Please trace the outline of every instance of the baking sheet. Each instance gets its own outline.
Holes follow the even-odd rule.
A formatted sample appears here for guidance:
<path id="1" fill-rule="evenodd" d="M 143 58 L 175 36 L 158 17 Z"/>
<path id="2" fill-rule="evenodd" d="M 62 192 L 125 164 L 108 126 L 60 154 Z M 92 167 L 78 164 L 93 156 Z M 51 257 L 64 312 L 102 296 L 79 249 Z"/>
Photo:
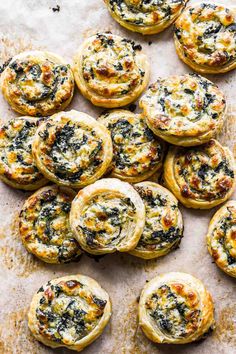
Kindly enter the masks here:
<path id="1" fill-rule="evenodd" d="M 27 328 L 26 314 L 33 294 L 44 283 L 53 278 L 71 274 L 81 273 L 95 278 L 110 294 L 113 305 L 113 315 L 110 323 L 101 337 L 84 351 L 85 354 L 170 354 L 234 354 L 236 349 L 236 280 L 226 275 L 216 267 L 206 249 L 205 236 L 209 220 L 215 209 L 208 211 L 188 210 L 182 207 L 185 227 L 184 237 L 179 249 L 160 259 L 148 261 L 142 260 L 126 254 L 114 254 L 103 257 L 98 261 L 83 255 L 81 262 L 64 265 L 48 265 L 38 260 L 26 252 L 22 245 L 16 230 L 17 216 L 28 193 L 15 190 L 0 183 L 0 316 L 0 354 L 44 354 L 57 353 L 66 354 L 73 353 L 65 349 L 52 350 L 40 344 L 32 337 Z M 151 83 L 159 76 L 187 73 L 191 70 L 179 60 L 174 49 L 172 28 L 168 29 L 162 34 L 144 37 L 127 31 L 118 25 L 109 15 L 102 0 L 62 0 L 58 1 L 40 0 L 1 0 L 0 5 L 0 63 L 22 50 L 31 49 L 46 49 L 64 56 L 69 62 L 77 48 L 87 36 L 103 30 L 110 30 L 114 33 L 131 38 L 141 43 L 151 63 Z M 137 299 L 144 284 L 160 272 L 177 271 L 189 272 L 203 281 L 211 292 L 215 302 L 217 326 L 216 331 L 203 342 L 180 346 L 156 345 L 150 342 L 141 332 L 137 324 Z M 223 133 L 218 139 L 236 152 L 236 111 L 234 107 L 236 84 L 236 70 L 225 75 L 209 76 L 225 92 L 231 111 Z M 74 98 L 67 110 L 74 108 L 88 113 L 96 118 L 102 110 L 94 107 L 76 91 Z M 12 111 L 0 94 L 0 117 L 3 121 L 18 115 Z M 236 5 L 236 0 L 223 2 Z M 58 6 L 61 11 L 53 11 Z"/>

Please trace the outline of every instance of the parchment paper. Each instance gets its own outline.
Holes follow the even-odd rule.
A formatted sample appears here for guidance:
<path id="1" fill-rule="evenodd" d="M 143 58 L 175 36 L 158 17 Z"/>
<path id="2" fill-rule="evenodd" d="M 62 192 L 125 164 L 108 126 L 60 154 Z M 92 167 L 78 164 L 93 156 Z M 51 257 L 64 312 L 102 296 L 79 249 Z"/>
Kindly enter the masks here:
<path id="1" fill-rule="evenodd" d="M 48 265 L 28 254 L 23 247 L 16 231 L 17 215 L 28 193 L 15 190 L 0 183 L 0 244 L 0 354 L 41 354 L 58 353 L 65 354 L 71 353 L 64 349 L 53 350 L 40 344 L 32 337 L 27 328 L 26 314 L 33 294 L 44 283 L 53 278 L 65 275 L 80 273 L 93 277 L 109 292 L 113 305 L 112 320 L 101 337 L 83 352 L 87 354 L 204 354 L 236 354 L 236 293 L 235 280 L 221 272 L 213 262 L 207 251 L 205 237 L 209 221 L 215 210 L 205 211 L 188 210 L 182 207 L 185 227 L 184 236 L 179 249 L 162 258 L 152 261 L 146 261 L 124 254 L 114 254 L 106 256 L 97 261 L 84 255 L 80 262 L 64 265 Z M 18 52 L 28 49 L 46 49 L 62 55 L 70 62 L 76 49 L 86 37 L 99 31 L 108 30 L 140 42 L 147 54 L 151 63 L 151 82 L 155 81 L 156 77 L 191 72 L 178 58 L 174 48 L 172 28 L 167 29 L 164 33 L 147 37 L 127 31 L 118 25 L 109 15 L 102 0 L 60 0 L 56 1 L 44 0 L 0 0 L 0 59 L 1 63 Z M 203 281 L 213 295 L 217 325 L 216 331 L 203 342 L 180 346 L 154 345 L 142 334 L 137 324 L 137 299 L 144 284 L 160 272 L 179 271 L 189 272 Z M 234 106 L 236 83 L 236 70 L 225 75 L 209 76 L 225 93 L 230 104 Z M 236 152 L 236 116 L 233 112 L 229 117 L 220 140 Z M 97 117 L 102 110 L 94 107 L 76 91 L 74 98 L 67 110 L 74 108 Z M 0 118 L 4 121 L 16 115 L 0 95 Z M 236 4 L 236 0 L 220 2 L 228 4 Z M 60 11 L 54 11 L 58 4 Z"/>

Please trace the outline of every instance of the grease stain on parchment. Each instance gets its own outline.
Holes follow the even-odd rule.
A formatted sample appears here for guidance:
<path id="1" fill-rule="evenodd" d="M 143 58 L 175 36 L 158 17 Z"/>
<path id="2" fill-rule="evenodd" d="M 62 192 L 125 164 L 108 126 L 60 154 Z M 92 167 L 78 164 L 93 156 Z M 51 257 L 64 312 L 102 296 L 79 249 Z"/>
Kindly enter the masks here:
<path id="1" fill-rule="evenodd" d="M 14 56 L 24 51 L 34 50 L 38 50 L 43 49 L 38 46 L 35 45 L 30 38 L 22 38 L 12 34 L 10 35 L 5 35 L 0 37 L 0 63 L 1 65 Z"/>
<path id="2" fill-rule="evenodd" d="M 0 248 L 0 260 L 2 265 L 9 270 L 13 271 L 17 276 L 22 277 L 27 277 L 33 272 L 37 270 L 42 268 L 43 265 L 35 258 L 30 254 L 26 250 L 23 245 L 19 233 L 19 226 L 18 228 L 19 218 L 17 213 L 13 219 L 11 225 L 0 232 L 1 245 Z"/>
<path id="3" fill-rule="evenodd" d="M 220 343 L 226 343 L 228 347 L 229 346 L 236 347 L 236 305 L 230 305 L 226 307 L 225 307 L 221 310 L 218 318 L 217 323 L 215 334 Z"/>
<path id="4" fill-rule="evenodd" d="M 231 104 L 230 103 L 227 111 L 226 118 L 222 131 L 217 137 L 218 140 L 224 145 L 228 146 L 231 150 L 233 152 L 235 159 L 236 157 L 236 105 Z"/>
<path id="5" fill-rule="evenodd" d="M 24 308 L 24 309 L 1 316 L 2 317 L 0 325 L 0 353 L 7 354 L 23 354 L 27 353 L 32 354 L 41 354 L 45 353 L 45 349 L 43 350 L 42 346 L 36 341 L 30 333 L 27 323 L 27 316 L 28 308 Z"/>
<path id="6" fill-rule="evenodd" d="M 138 309 L 138 304 L 137 300 L 129 304 L 128 307 L 124 306 L 125 310 L 119 320 L 117 326 L 116 326 L 114 335 L 115 341 L 112 353 L 116 353 L 117 348 L 119 348 L 120 354 L 147 354 L 152 353 L 154 349 L 156 354 L 160 353 L 159 352 L 156 346 L 146 338 L 141 329 L 138 323 L 138 319 L 137 315 Z"/>

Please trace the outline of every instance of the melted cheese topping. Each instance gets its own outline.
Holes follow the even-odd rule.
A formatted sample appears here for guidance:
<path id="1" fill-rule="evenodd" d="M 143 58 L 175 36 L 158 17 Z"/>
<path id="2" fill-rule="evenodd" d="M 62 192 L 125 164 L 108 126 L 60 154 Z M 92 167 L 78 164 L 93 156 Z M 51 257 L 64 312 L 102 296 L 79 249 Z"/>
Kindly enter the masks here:
<path id="1" fill-rule="evenodd" d="M 117 179 L 107 178 L 96 182 L 80 191 L 72 204 L 71 217 L 70 219 L 72 227 L 82 248 L 90 253 L 99 254 L 111 253 L 117 251 L 128 251 L 136 246 L 143 230 L 145 219 L 145 209 L 142 200 L 132 186 Z"/>
<path id="2" fill-rule="evenodd" d="M 104 126 L 91 117 L 83 113 L 74 111 L 62 112 L 53 116 L 44 122 L 37 132 L 37 136 L 33 145 L 33 152 L 38 166 L 49 179 L 59 184 L 71 186 L 77 188 L 91 183 L 100 177 L 106 170 L 112 159 L 112 143 L 109 133 Z"/>
<path id="3" fill-rule="evenodd" d="M 134 185 L 140 195 L 145 205 L 146 214 L 145 225 L 142 235 L 138 244 L 135 249 L 133 255 L 142 256 L 146 258 L 153 258 L 161 256 L 168 253 L 180 243 L 183 232 L 182 216 L 178 208 L 178 202 L 172 194 L 166 189 L 153 182 L 144 182 Z"/>
<path id="4" fill-rule="evenodd" d="M 90 334 L 99 324 L 104 313 L 104 309 L 107 303 L 105 299 L 97 297 L 93 290 L 85 284 L 77 280 L 71 279 L 72 280 L 64 281 L 59 279 L 51 285 L 50 282 L 45 286 L 39 289 L 39 293 L 40 295 L 37 302 L 36 313 L 38 332 L 41 336 L 55 343 L 67 346 L 75 345 L 79 341 Z"/>
<path id="5" fill-rule="evenodd" d="M 147 312 L 150 320 L 154 327 L 159 329 L 164 335 L 176 339 L 186 338 L 194 334 L 198 327 L 201 319 L 201 301 L 195 289 L 183 283 L 165 283 L 153 291 L 152 295 L 147 298 L 145 303 Z"/>
<path id="6" fill-rule="evenodd" d="M 61 58 L 51 53 L 37 51 L 33 52 L 25 52 L 17 56 L 12 58 L 7 67 L 2 74 L 1 81 L 2 90 L 5 97 L 11 106 L 18 112 L 35 116 L 45 116 L 50 115 L 65 108 L 69 103 L 73 95 L 74 85 L 74 81 L 73 74 L 69 65 L 65 64 Z"/>
<path id="7" fill-rule="evenodd" d="M 191 146 L 191 138 L 198 138 L 200 143 L 205 140 L 209 140 L 217 132 L 221 129 L 223 122 L 224 114 L 226 106 L 224 96 L 217 86 L 208 80 L 196 74 L 190 74 L 181 76 L 172 76 L 165 79 L 158 79 L 156 83 L 152 85 L 142 98 L 140 102 L 140 107 L 144 109 L 144 113 L 147 117 L 147 122 L 154 133 L 166 140 L 171 142 L 172 137 L 177 138 L 182 143 L 189 143 Z M 173 141 L 173 143 L 178 143 L 178 141 Z"/>
<path id="8" fill-rule="evenodd" d="M 11 119 L 0 128 L 0 178 L 5 182 L 17 188 L 24 189 L 35 189 L 47 183 L 47 181 L 37 168 L 32 155 L 32 142 L 38 127 L 41 121 L 40 119 L 25 117 L 20 117 L 22 118 Z"/>
<path id="9" fill-rule="evenodd" d="M 235 13 L 231 10 L 222 6 L 211 4 L 204 4 L 188 7 L 177 20 L 175 26 L 175 40 L 181 47 L 184 52 L 184 55 L 197 65 L 209 67 L 223 67 L 229 65 L 236 60 L 236 22 Z"/>
<path id="10" fill-rule="evenodd" d="M 161 168 L 164 154 L 164 147 L 162 143 L 156 139 L 151 130 L 147 126 L 144 117 L 124 110 L 118 110 L 106 114 L 100 118 L 100 121 L 110 130 L 113 144 L 113 165 L 111 168 L 112 176 L 121 178 L 121 179 L 129 181 L 140 181 L 145 179 Z"/>
<path id="11" fill-rule="evenodd" d="M 158 33 L 163 29 L 172 23 L 178 15 L 184 6 L 187 0 L 142 0 L 105 0 L 109 10 L 115 19 L 122 25 L 132 30 L 146 34 Z"/>
<path id="12" fill-rule="evenodd" d="M 55 186 L 49 186 L 41 189 L 27 199 L 20 214 L 19 229 L 23 243 L 28 251 L 44 261 L 50 263 L 64 263 L 72 260 L 76 260 L 81 253 L 79 246 L 73 235 L 69 225 L 69 214 L 72 200 L 76 194 L 72 190 Z"/>
<path id="13" fill-rule="evenodd" d="M 187 150 L 182 148 L 176 148 L 174 154 L 174 159 L 173 166 L 174 176 L 182 197 L 186 199 L 193 199 L 197 201 L 213 201 L 218 199 L 221 200 L 231 191 L 234 186 L 235 176 L 235 168 L 225 149 L 215 140 L 211 140 L 209 143 L 193 148 Z"/>
<path id="14" fill-rule="evenodd" d="M 149 74 L 149 66 L 146 60 L 146 56 L 140 52 L 142 48 L 140 45 L 136 45 L 133 41 L 108 33 L 100 33 L 95 36 L 91 37 L 81 46 L 75 59 L 75 65 L 74 70 L 76 82 L 82 93 L 96 105 L 107 107 L 115 107 L 124 105 L 134 100 L 139 96 L 146 86 Z"/>
<path id="15" fill-rule="evenodd" d="M 203 338 L 214 329 L 214 306 L 211 296 L 204 286 L 202 282 L 189 274 L 178 272 L 172 272 L 159 275 L 147 283 L 141 293 L 139 304 L 139 323 L 145 334 L 152 340 L 157 343 L 182 344 L 189 343 Z"/>
<path id="16" fill-rule="evenodd" d="M 208 241 L 208 247 L 209 251 L 214 259 L 215 263 L 223 270 L 231 276 L 236 277 L 236 201 L 230 201 L 220 209 L 216 214 L 211 222 L 207 237 Z"/>

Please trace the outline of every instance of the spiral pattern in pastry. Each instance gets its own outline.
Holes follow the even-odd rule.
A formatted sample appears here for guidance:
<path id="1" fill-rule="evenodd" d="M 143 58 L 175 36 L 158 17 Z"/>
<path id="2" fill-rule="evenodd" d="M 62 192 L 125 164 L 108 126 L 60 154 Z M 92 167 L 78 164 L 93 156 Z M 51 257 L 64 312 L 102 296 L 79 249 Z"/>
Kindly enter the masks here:
<path id="1" fill-rule="evenodd" d="M 177 147 L 171 147 L 168 153 L 164 166 L 164 179 L 167 186 L 174 194 L 186 207 L 203 209 L 207 209 L 222 203 L 230 197 L 233 192 L 235 185 L 235 162 L 232 154 L 228 148 L 224 147 L 217 141 L 212 139 L 208 143 L 188 149 Z"/>
<path id="2" fill-rule="evenodd" d="M 171 76 L 164 79 L 158 79 L 147 91 L 140 101 L 140 106 L 144 111 L 148 125 L 156 135 L 173 144 L 183 146 L 193 146 L 201 144 L 208 141 L 218 133 L 222 128 L 225 116 L 226 106 L 226 102 L 223 94 L 214 83 L 199 75 L 195 74 L 188 74 L 179 76 Z"/>
<path id="3" fill-rule="evenodd" d="M 141 46 L 136 44 L 131 40 L 109 33 L 100 33 L 89 38 L 82 44 L 74 58 L 74 73 L 76 82 L 82 94 L 95 105 L 110 108 L 120 107 L 128 104 L 138 98 L 147 85 L 149 77 L 149 65 L 146 57 L 141 51 Z"/>
<path id="4" fill-rule="evenodd" d="M 40 125 L 33 143 L 33 153 L 37 166 L 48 179 L 60 185 L 68 186 L 74 188 L 80 188 L 97 180 L 105 173 L 112 160 L 112 143 L 110 134 L 106 127 L 87 114 L 73 110 L 71 111 L 58 113 L 47 119 L 44 123 Z"/>
<path id="5" fill-rule="evenodd" d="M 130 251 L 132 255 L 146 259 L 150 259 L 159 257 L 165 255 L 178 246 L 183 235 L 183 222 L 181 213 L 178 207 L 178 201 L 167 189 L 154 182 L 145 181 L 135 185 L 135 188 L 141 197 L 144 203 L 146 212 L 145 225 L 142 235 L 138 244 L 134 250 Z"/>
<path id="6" fill-rule="evenodd" d="M 11 119 L 0 127 L 0 179 L 14 188 L 26 190 L 34 190 L 44 185 L 48 182 L 40 172 L 35 163 L 32 154 L 32 144 L 36 131 L 42 120 L 38 118 L 24 117 Z"/>
<path id="7" fill-rule="evenodd" d="M 28 315 L 28 324 L 31 331 L 35 338 L 46 345 L 53 348 L 64 347 L 76 351 L 80 351 L 93 342 L 97 337 L 101 335 L 111 316 L 111 303 L 108 295 L 95 280 L 86 276 L 80 275 L 73 275 L 51 280 L 46 284 L 41 287 L 33 297 Z"/>
<path id="8" fill-rule="evenodd" d="M 214 329 L 214 309 L 211 296 L 202 283 L 202 282 L 189 274 L 177 272 L 172 272 L 157 276 L 146 284 L 141 294 L 139 305 L 139 323 L 142 329 L 149 339 L 157 343 L 163 343 L 182 344 L 192 342 L 200 339 L 205 336 Z"/>
<path id="9" fill-rule="evenodd" d="M 159 33 L 172 24 L 181 12 L 188 0 L 149 0 L 151 1 L 143 0 L 104 0 L 112 17 L 121 25 L 126 28 L 132 31 L 141 33 L 145 35 Z"/>
<path id="10" fill-rule="evenodd" d="M 207 237 L 207 241 L 209 253 L 211 254 L 216 264 L 225 272 L 232 277 L 236 277 L 236 200 L 230 200 L 222 207 L 216 212 L 211 221 L 209 227 Z"/>
<path id="11" fill-rule="evenodd" d="M 133 113 L 126 110 L 115 110 L 105 114 L 99 118 L 99 121 L 107 127 L 111 134 L 113 145 L 113 164 L 110 168 L 111 172 L 111 177 L 117 177 L 128 182 L 138 182 L 146 179 L 161 169 L 163 160 L 165 147 L 162 141 L 157 140 L 150 129 L 147 126 L 145 119 L 142 115 Z"/>
<path id="12" fill-rule="evenodd" d="M 135 248 L 139 240 L 143 230 L 145 222 L 145 207 L 139 195 L 131 185 L 114 178 L 108 178 L 99 180 L 80 191 L 72 203 L 70 215 L 70 224 L 81 247 L 86 251 L 92 254 L 98 254 L 112 253 L 116 251 L 127 252 Z"/>
<path id="13" fill-rule="evenodd" d="M 72 99 L 74 90 L 74 77 L 69 65 L 65 63 L 62 58 L 50 52 L 38 51 L 24 52 L 12 58 L 7 66 L 1 76 L 1 88 L 5 98 L 14 110 L 22 114 L 33 116 L 48 116 L 66 108 Z"/>
<path id="14" fill-rule="evenodd" d="M 175 24 L 175 34 L 174 36 L 176 49 L 179 56 L 184 62 L 196 71 L 203 73 L 222 73 L 234 69 L 236 66 L 236 10 L 224 7 L 220 5 L 208 3 L 203 3 L 190 6 L 180 15 Z"/>
<path id="15" fill-rule="evenodd" d="M 42 188 L 28 198 L 25 203 L 20 213 L 19 222 L 19 230 L 22 241 L 27 250 L 40 259 L 48 263 L 65 263 L 73 260 L 77 260 L 81 252 L 78 243 L 76 241 L 69 225 L 69 214 L 71 206 L 71 203 L 76 194 L 74 191 L 68 188 L 53 185 Z"/>

